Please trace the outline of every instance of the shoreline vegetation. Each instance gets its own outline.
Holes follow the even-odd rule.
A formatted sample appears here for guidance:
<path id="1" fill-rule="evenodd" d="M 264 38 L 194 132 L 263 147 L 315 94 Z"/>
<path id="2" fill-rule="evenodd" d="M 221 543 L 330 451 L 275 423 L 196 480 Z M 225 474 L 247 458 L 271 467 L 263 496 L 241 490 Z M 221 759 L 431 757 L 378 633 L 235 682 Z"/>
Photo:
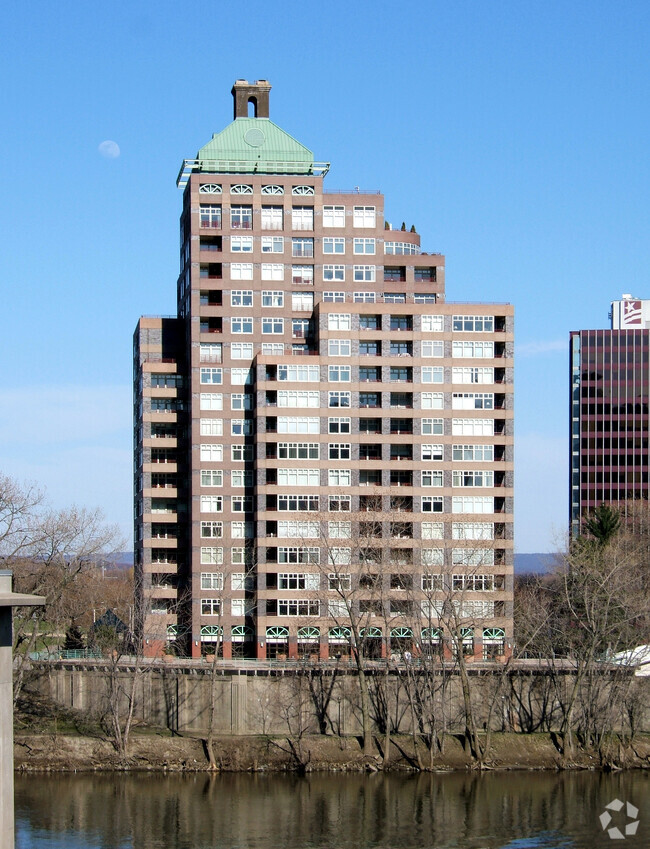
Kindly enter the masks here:
<path id="1" fill-rule="evenodd" d="M 35 696 L 21 700 L 15 715 L 14 765 L 17 772 L 120 772 L 124 771 L 169 772 L 271 773 L 290 772 L 305 774 L 316 772 L 441 771 L 496 770 L 597 770 L 650 769 L 650 733 L 637 733 L 633 739 L 617 734 L 612 735 L 605 760 L 598 753 L 579 749 L 569 758 L 564 757 L 553 733 L 491 732 L 489 754 L 479 768 L 462 734 L 446 734 L 440 748 L 424 767 L 419 764 L 412 735 L 393 735 L 389 758 L 384 762 L 382 734 L 374 735 L 375 753 L 365 756 L 361 736 L 350 735 L 304 734 L 297 740 L 285 735 L 216 736 L 213 742 L 214 766 L 210 762 L 205 738 L 194 734 L 173 734 L 168 730 L 142 724 L 133 729 L 126 758 L 118 752 L 99 723 L 81 712 L 62 708 L 48 700 Z"/>

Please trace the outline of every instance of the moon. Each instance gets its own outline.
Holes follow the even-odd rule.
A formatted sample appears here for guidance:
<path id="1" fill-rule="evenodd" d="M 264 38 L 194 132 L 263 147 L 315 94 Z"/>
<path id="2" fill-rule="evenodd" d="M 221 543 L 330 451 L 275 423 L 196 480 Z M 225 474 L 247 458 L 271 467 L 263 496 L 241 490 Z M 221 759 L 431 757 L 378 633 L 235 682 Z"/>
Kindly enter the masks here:
<path id="1" fill-rule="evenodd" d="M 114 159 L 120 156 L 120 147 L 115 141 L 109 140 L 105 140 L 99 144 L 98 149 L 101 156 L 110 159 Z"/>

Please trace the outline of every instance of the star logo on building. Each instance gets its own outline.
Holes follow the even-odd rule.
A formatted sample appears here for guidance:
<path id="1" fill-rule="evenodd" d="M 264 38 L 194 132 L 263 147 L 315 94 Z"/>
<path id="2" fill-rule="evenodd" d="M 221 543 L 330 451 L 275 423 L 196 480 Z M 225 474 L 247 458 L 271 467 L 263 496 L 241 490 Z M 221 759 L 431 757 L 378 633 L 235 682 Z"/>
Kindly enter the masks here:
<path id="1" fill-rule="evenodd" d="M 622 325 L 633 325 L 641 323 L 642 309 L 641 301 L 635 300 L 628 300 L 623 302 L 623 308 Z"/>
<path id="2" fill-rule="evenodd" d="M 599 817 L 602 829 L 609 835 L 610 839 L 617 840 L 623 840 L 627 837 L 636 835 L 639 824 L 638 813 L 638 808 L 633 805 L 629 802 L 625 803 L 619 799 L 615 799 L 604 807 L 606 808 Z M 616 818 L 623 830 L 616 824 L 611 825 L 614 819 L 611 813 L 618 814 L 622 811 L 625 806 L 626 822 L 623 826 L 623 819 L 622 815 Z"/>

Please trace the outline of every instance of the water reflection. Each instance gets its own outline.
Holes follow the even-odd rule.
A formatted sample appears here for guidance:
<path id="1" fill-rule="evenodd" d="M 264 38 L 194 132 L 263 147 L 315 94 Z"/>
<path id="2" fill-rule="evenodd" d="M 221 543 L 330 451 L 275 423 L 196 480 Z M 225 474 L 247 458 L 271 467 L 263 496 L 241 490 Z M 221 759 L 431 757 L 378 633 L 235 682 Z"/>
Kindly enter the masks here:
<path id="1" fill-rule="evenodd" d="M 628 800 L 640 808 L 641 824 L 636 836 L 625 839 L 625 849 L 649 845 L 649 776 L 638 771 L 610 776 L 593 773 L 571 774 L 512 772 L 481 775 L 469 773 L 422 775 L 315 775 L 307 777 L 246 775 L 192 776 L 16 776 L 17 849 L 51 849 L 85 847 L 156 849 L 203 849 L 207 847 L 254 849 L 344 849 L 432 847 L 471 849 L 570 847 L 577 849 L 612 846 L 611 840 L 601 831 L 598 815 L 613 798 Z"/>

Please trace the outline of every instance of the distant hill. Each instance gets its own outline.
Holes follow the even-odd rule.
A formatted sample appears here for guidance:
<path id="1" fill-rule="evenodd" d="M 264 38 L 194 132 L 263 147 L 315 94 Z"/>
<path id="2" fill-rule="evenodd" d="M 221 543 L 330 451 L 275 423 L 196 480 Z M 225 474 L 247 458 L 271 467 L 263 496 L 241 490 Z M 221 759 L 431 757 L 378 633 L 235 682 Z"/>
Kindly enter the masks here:
<path id="1" fill-rule="evenodd" d="M 554 566 L 557 555 L 549 553 L 515 553 L 514 558 L 514 568 L 515 574 L 543 573 L 549 571 Z"/>

